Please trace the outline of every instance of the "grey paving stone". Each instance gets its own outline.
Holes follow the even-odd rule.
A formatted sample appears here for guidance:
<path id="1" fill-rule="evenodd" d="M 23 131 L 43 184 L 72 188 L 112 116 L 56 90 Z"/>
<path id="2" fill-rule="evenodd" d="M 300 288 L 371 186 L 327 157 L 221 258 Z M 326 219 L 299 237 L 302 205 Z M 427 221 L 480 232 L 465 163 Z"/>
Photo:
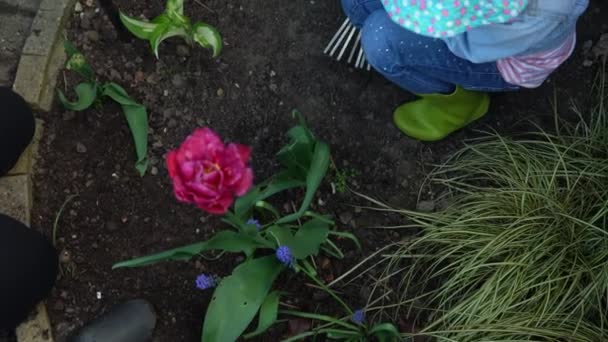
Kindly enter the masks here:
<path id="1" fill-rule="evenodd" d="M 19 54 L 29 34 L 29 30 L 33 21 L 33 17 L 26 16 L 17 14 L 3 13 L 0 12 L 0 51 L 8 51 Z"/>
<path id="2" fill-rule="evenodd" d="M 48 316 L 44 303 L 39 303 L 28 319 L 19 326 L 16 331 L 17 339 L 20 342 L 52 342 L 53 340 L 50 322 Z"/>
<path id="3" fill-rule="evenodd" d="M 40 10 L 34 19 L 31 25 L 30 30 L 31 33 L 25 42 L 22 52 L 25 54 L 42 56 L 46 56 L 50 54 L 51 50 L 59 38 L 58 34 L 60 33 L 60 23 L 62 19 L 62 12 L 58 10 Z"/>
<path id="4" fill-rule="evenodd" d="M 33 17 L 16 14 L 5 13 L 0 10 L 0 85 L 8 85 L 12 84 L 22 49 L 29 34 L 30 26 L 33 21 Z"/>
<path id="5" fill-rule="evenodd" d="M 0 0 L 0 8 L 2 8 L 5 10 L 2 12 L 10 12 L 10 8 L 15 8 L 16 11 L 32 13 L 32 18 L 38 9 L 40 4 L 41 0 Z"/>
<path id="6" fill-rule="evenodd" d="M 28 55 L 23 55 L 20 60 L 17 71 L 16 80 L 12 88 L 19 94 L 31 105 L 38 110 L 40 96 L 44 88 L 45 74 L 47 59 L 45 56 Z"/>
<path id="7" fill-rule="evenodd" d="M 30 179 L 28 175 L 19 175 L 0 178 L 0 212 L 12 217 L 23 222 L 29 226 L 30 224 L 31 199 L 30 192 Z"/>

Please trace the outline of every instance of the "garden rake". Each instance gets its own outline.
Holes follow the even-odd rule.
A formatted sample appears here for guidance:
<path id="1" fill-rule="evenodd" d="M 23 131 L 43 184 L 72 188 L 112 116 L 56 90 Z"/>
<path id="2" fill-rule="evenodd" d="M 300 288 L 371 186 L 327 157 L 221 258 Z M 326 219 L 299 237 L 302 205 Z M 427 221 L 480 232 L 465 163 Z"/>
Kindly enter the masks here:
<path id="1" fill-rule="evenodd" d="M 350 52 L 348 56 L 347 63 L 354 63 L 355 68 L 371 70 L 371 66 L 366 59 L 361 42 L 361 32 L 351 21 L 347 17 L 331 40 L 323 52 L 331 57 L 335 57 L 337 61 L 341 61 L 350 46 Z"/>

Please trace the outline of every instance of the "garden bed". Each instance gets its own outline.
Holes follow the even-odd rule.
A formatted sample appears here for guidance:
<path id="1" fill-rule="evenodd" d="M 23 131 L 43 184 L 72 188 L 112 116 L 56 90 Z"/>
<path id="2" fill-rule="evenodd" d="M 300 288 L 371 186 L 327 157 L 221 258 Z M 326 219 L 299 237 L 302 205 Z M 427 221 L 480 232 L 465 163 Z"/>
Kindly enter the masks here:
<path id="1" fill-rule="evenodd" d="M 185 263 L 166 263 L 140 269 L 111 270 L 112 263 L 200 240 L 224 228 L 224 224 L 189 205 L 180 204 L 174 198 L 164 163 L 165 152 L 177 146 L 195 127 L 210 126 L 226 139 L 253 146 L 252 163 L 258 181 L 277 171 L 273 156 L 286 141 L 284 133 L 294 123 L 290 113 L 295 107 L 303 113 L 316 135 L 330 144 L 334 160 L 341 170 L 355 175 L 346 180 L 352 188 L 400 207 L 415 208 L 421 184 L 431 164 L 442 160 L 475 133 L 469 128 L 440 143 L 424 144 L 404 137 L 391 123 L 392 109 L 412 97 L 373 73 L 356 70 L 323 56 L 321 51 L 342 20 L 338 1 L 303 1 L 275 2 L 252 0 L 240 4 L 220 1 L 187 1 L 186 14 L 218 26 L 226 42 L 222 56 L 213 60 L 205 49 L 183 46 L 180 40 L 169 40 L 160 46 L 160 61 L 153 56 L 146 41 L 122 42 L 95 2 L 87 0 L 69 23 L 68 37 L 83 52 L 100 78 L 122 84 L 133 98 L 147 106 L 150 117 L 150 168 L 146 177 L 139 177 L 133 166 L 135 159 L 130 133 L 119 107 L 113 104 L 79 113 L 66 111 L 58 106 L 45 119 L 47 128 L 36 175 L 34 224 L 52 235 L 52 224 L 62 204 L 71 195 L 78 194 L 66 207 L 57 227 L 57 245 L 62 251 L 62 275 L 48 305 L 58 338 L 121 301 L 138 296 L 153 302 L 160 316 L 155 341 L 198 341 L 202 319 L 211 293 L 196 290 L 193 279 L 202 272 L 227 276 L 241 256 L 227 255 L 214 262 L 201 258 Z M 584 102 L 596 68 L 583 66 L 584 52 L 579 48 L 576 55 L 552 80 L 539 89 L 495 96 L 491 114 L 471 128 L 510 131 L 516 122 L 539 113 L 552 114 L 551 100 L 557 98 L 560 111 L 566 115 L 571 97 Z M 351 206 L 362 201 L 349 192 L 333 194 L 330 184 L 324 184 L 316 210 L 335 216 L 341 230 L 354 232 L 364 244 L 362 253 L 346 241 L 343 246 L 348 252 L 346 259 L 326 262 L 321 274 L 328 281 L 374 250 L 400 237 L 393 232 L 367 227 L 399 223 L 399 218 L 363 212 Z M 285 300 L 301 309 L 316 312 L 328 299 L 306 286 L 295 276 L 287 276 L 283 282 L 292 295 Z M 597 39 L 606 13 L 595 0 L 581 24 L 580 42 Z M 114 2 L 127 13 L 151 18 L 163 11 L 164 0 L 141 3 L 119 0 Z M 347 289 L 345 296 L 354 306 L 366 304 L 365 284 Z M 297 192 L 275 205 L 289 209 L 302 196 Z M 275 341 L 287 330 L 279 328 L 264 340 Z M 70 89 L 77 80 L 67 76 L 64 83 Z M 423 198 L 431 205 L 433 194 L 423 193 Z M 338 182 L 333 173 L 328 180 Z"/>

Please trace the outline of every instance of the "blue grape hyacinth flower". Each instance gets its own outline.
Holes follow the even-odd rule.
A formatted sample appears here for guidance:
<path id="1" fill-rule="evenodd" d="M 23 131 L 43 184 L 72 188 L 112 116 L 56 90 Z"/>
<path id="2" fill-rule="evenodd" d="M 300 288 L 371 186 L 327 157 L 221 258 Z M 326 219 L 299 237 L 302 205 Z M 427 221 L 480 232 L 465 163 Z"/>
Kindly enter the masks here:
<path id="1" fill-rule="evenodd" d="M 257 230 L 260 230 L 262 226 L 258 219 L 251 218 L 245 223 L 248 225 L 255 225 Z"/>
<path id="2" fill-rule="evenodd" d="M 354 312 L 350 320 L 357 324 L 363 324 L 363 323 L 365 320 L 365 312 L 361 309 L 359 309 Z"/>
<path id="3" fill-rule="evenodd" d="M 201 274 L 197 277 L 196 282 L 196 287 L 199 289 L 204 290 L 215 287 L 217 283 L 216 279 L 212 276 L 210 276 L 205 274 Z"/>
<path id="4" fill-rule="evenodd" d="M 279 246 L 279 247 L 276 251 L 276 256 L 279 261 L 285 265 L 289 267 L 293 267 L 295 261 L 292 254 L 290 249 L 286 246 Z"/>

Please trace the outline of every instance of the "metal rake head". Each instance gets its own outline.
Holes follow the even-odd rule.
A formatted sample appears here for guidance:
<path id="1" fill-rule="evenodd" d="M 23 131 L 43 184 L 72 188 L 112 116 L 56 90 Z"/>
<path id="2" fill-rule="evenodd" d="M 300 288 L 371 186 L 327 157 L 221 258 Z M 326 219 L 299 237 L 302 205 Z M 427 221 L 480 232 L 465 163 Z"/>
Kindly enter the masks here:
<path id="1" fill-rule="evenodd" d="M 361 32 L 357 27 L 353 25 L 349 18 L 347 18 L 340 27 L 323 52 L 331 57 L 335 57 L 337 61 L 341 61 L 350 47 L 350 52 L 348 56 L 347 63 L 354 63 L 355 68 L 371 70 L 371 66 L 367 61 L 361 43 Z"/>

